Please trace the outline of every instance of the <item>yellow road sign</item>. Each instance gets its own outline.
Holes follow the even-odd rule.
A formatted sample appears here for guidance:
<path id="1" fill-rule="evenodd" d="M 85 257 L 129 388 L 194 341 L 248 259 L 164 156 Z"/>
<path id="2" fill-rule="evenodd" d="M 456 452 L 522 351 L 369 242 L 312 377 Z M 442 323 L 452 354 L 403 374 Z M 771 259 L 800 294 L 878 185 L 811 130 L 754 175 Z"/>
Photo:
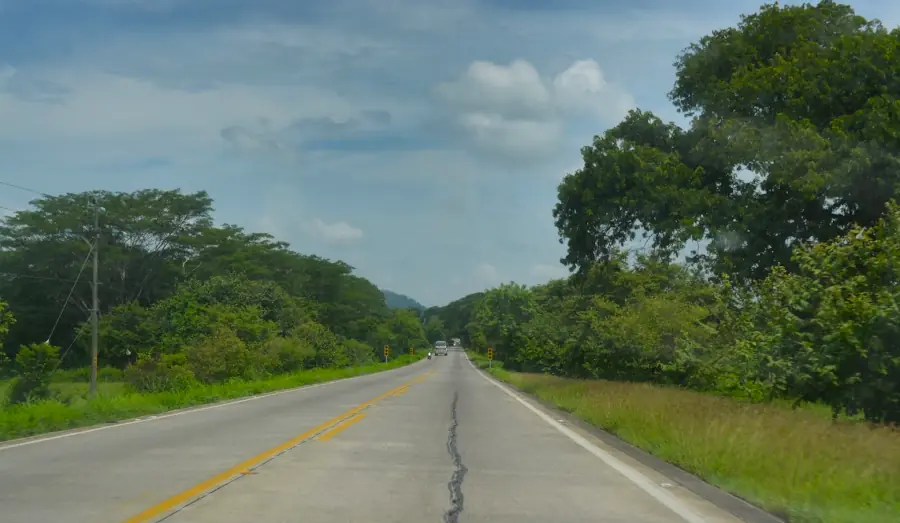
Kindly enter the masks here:
<path id="1" fill-rule="evenodd" d="M 389 345 L 385 345 L 384 348 L 384 356 L 386 357 L 390 354 L 390 350 Z"/>
<path id="2" fill-rule="evenodd" d="M 493 348 L 488 348 L 488 359 L 491 360 L 493 359 Z"/>
<path id="3" fill-rule="evenodd" d="M 411 346 L 409 350 L 410 356 L 413 356 L 414 354 L 414 348 L 412 347 Z"/>

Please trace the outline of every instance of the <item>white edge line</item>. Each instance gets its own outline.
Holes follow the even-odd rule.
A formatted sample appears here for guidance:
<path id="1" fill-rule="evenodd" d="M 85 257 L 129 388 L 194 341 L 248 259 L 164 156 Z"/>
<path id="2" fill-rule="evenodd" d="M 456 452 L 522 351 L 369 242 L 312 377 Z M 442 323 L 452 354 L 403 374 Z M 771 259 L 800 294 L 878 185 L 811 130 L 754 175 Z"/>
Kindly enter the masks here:
<path id="1" fill-rule="evenodd" d="M 325 386 L 376 376 L 411 367 L 413 364 L 385 371 L 372 373 L 286 389 L 260 394 L 238 399 L 230 400 L 206 406 L 186 407 L 175 412 L 154 415 L 118 422 L 114 424 L 99 426 L 82 430 L 74 429 L 70 432 L 13 443 L 6 444 L 0 443 L 0 452 L 29 445 L 57 440 L 136 424 L 166 419 L 187 414 L 201 412 L 244 403 L 278 395 L 304 391 Z"/>
<path id="2" fill-rule="evenodd" d="M 701 516 L 670 492 L 658 486 L 645 475 L 593 444 L 583 437 L 555 420 L 537 408 L 504 385 L 480 371 L 466 354 L 467 360 L 483 379 L 500 389 L 505 393 L 516 400 L 550 425 L 625 477 L 648 494 L 689 523 L 708 523 L 706 519 Z"/>

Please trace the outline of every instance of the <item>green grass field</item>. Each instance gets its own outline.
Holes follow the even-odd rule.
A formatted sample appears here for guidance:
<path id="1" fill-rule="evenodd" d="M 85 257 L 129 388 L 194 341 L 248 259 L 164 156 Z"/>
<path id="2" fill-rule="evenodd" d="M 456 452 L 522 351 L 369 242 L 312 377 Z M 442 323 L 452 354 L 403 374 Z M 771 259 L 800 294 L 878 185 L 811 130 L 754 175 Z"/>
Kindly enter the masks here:
<path id="1" fill-rule="evenodd" d="M 822 407 L 812 407 L 793 410 L 782 405 L 760 405 L 679 389 L 632 383 L 572 380 L 543 375 L 508 372 L 494 361 L 493 375 L 637 446 L 755 504 L 798 523 L 895 523 L 900 521 L 900 431 L 849 420 L 832 422 Z M 488 366 L 485 357 L 470 354 L 480 368 Z"/>
<path id="2" fill-rule="evenodd" d="M 401 356 L 387 363 L 378 363 L 357 367 L 309 370 L 258 381 L 233 381 L 222 384 L 199 386 L 183 392 L 174 392 L 143 394 L 127 392 L 123 383 L 114 381 L 103 381 L 104 375 L 100 376 L 97 398 L 88 399 L 89 385 L 83 381 L 61 381 L 71 376 L 63 374 L 51 384 L 51 399 L 26 404 L 12 405 L 0 405 L 0 441 L 55 431 L 87 426 L 165 412 L 170 410 L 215 402 L 393 369 L 412 363 L 410 356 Z M 0 382 L 0 396 L 4 402 L 8 395 L 9 382 Z"/>

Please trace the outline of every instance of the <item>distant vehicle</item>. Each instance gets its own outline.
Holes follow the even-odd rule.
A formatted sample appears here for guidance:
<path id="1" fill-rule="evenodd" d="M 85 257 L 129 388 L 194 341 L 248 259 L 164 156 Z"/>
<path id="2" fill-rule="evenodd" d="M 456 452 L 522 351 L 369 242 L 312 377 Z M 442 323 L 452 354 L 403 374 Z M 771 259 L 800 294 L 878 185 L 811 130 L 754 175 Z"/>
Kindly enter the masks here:
<path id="1" fill-rule="evenodd" d="M 435 355 L 441 355 L 446 356 L 448 349 L 446 341 L 437 341 L 435 344 Z"/>
<path id="2" fill-rule="evenodd" d="M 453 348 L 454 347 L 460 347 L 461 345 L 461 339 L 459 338 L 452 338 L 451 340 Z"/>

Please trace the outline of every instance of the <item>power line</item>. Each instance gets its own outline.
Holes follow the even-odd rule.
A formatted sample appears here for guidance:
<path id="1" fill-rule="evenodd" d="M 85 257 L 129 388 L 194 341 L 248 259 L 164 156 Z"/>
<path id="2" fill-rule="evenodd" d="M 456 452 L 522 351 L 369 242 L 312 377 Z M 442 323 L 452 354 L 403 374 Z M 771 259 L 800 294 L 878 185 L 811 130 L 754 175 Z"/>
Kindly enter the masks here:
<path id="1" fill-rule="evenodd" d="M 86 265 L 92 254 L 96 245 L 96 241 L 91 247 L 85 258 L 73 284 L 63 304 L 63 305 L 47 339 L 47 344 L 49 342 L 55 332 L 60 320 L 64 313 L 68 305 L 70 299 L 78 283 Z"/>
<path id="2" fill-rule="evenodd" d="M 52 197 L 49 194 L 19 185 L 7 182 L 0 180 L 0 185 L 2 185 L 29 192 L 43 196 L 48 197 Z"/>
<path id="3" fill-rule="evenodd" d="M 30 188 L 4 181 L 0 180 L 0 185 L 1 185 L 32 193 L 46 197 L 51 197 L 47 194 Z M 0 209 L 11 212 L 17 213 L 22 212 L 20 209 L 16 209 L 0 205 Z"/>
<path id="4" fill-rule="evenodd" d="M 65 357 L 80 337 L 83 330 L 82 328 L 78 328 L 73 339 L 67 347 L 62 353 L 59 358 L 57 364 L 51 372 L 51 374 L 55 373 L 58 369 L 62 363 Z"/>

